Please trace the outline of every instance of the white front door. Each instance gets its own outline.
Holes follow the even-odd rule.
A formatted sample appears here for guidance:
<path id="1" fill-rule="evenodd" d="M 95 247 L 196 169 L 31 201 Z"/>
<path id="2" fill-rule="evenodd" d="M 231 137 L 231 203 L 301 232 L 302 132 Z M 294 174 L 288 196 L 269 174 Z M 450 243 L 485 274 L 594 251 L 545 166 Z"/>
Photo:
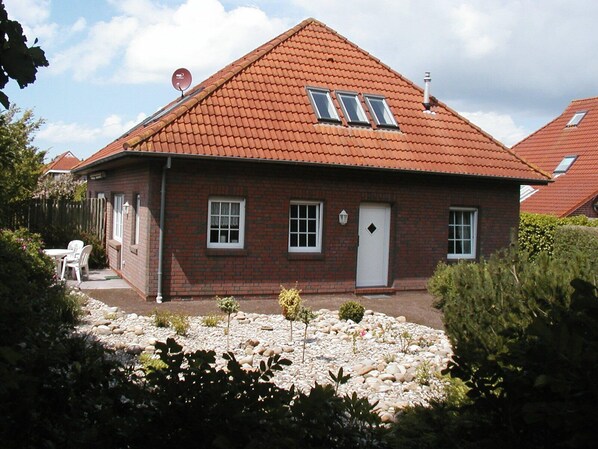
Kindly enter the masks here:
<path id="1" fill-rule="evenodd" d="M 370 203 L 364 203 L 360 205 L 359 218 L 359 243 L 357 259 L 356 287 L 383 287 L 387 286 L 388 280 L 389 245 L 390 229 L 390 205 L 386 204 Z"/>

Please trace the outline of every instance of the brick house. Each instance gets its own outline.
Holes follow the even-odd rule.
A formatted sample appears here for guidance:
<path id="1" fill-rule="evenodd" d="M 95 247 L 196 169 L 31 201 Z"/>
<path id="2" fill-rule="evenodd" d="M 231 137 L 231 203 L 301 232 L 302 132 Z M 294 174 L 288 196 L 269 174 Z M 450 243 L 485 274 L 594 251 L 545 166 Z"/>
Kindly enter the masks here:
<path id="1" fill-rule="evenodd" d="M 55 179 L 67 174 L 71 173 L 72 169 L 78 165 L 81 161 L 69 151 L 67 151 L 57 156 L 49 163 L 44 167 L 42 176 L 46 176 L 51 177 Z"/>
<path id="2" fill-rule="evenodd" d="M 549 214 L 561 217 L 576 215 L 585 215 L 591 218 L 598 218 L 598 97 L 594 97 L 572 101 L 562 114 L 512 148 L 515 152 L 549 173 L 553 173 L 554 182 L 545 186 L 523 186 L 521 192 L 521 210 L 527 212 Z"/>
<path id="3" fill-rule="evenodd" d="M 317 20 L 308 19 L 216 73 L 82 163 L 76 171 L 87 174 L 89 196 L 104 195 L 108 201 L 107 249 L 111 266 L 146 299 L 211 297 L 217 295 L 270 295 L 296 283 L 305 293 L 366 292 L 421 288 L 440 260 L 475 259 L 507 245 L 518 224 L 520 184 L 546 184 L 550 176 L 530 165 L 429 94 L 429 78 L 423 90 Z"/>

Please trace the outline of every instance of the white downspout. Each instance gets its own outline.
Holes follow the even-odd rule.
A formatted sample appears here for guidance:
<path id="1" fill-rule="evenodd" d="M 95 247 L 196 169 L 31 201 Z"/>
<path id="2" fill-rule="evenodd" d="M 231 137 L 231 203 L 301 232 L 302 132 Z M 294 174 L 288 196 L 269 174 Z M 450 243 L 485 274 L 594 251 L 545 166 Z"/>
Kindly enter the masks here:
<path id="1" fill-rule="evenodd" d="M 165 165 L 162 170 L 161 193 L 160 211 L 159 234 L 158 261 L 157 284 L 157 290 L 156 303 L 162 303 L 163 298 L 162 291 L 163 249 L 165 212 L 166 190 L 166 171 L 171 168 L 171 157 L 169 156 Z"/>

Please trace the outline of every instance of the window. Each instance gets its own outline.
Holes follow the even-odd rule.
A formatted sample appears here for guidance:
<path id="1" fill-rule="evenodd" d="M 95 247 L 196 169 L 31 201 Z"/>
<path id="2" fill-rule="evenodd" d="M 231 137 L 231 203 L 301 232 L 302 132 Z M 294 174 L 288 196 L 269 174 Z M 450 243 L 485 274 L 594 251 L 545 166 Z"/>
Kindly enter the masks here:
<path id="1" fill-rule="evenodd" d="M 208 214 L 209 218 L 208 229 L 209 227 L 207 248 L 227 248 L 231 249 L 236 248 L 240 249 L 244 247 L 245 200 L 233 198 L 213 198 L 209 200 L 209 209 Z"/>
<path id="2" fill-rule="evenodd" d="M 335 107 L 332 101 L 329 91 L 324 89 L 308 88 L 308 92 L 315 112 L 319 120 L 336 121 L 340 121 Z"/>
<path id="3" fill-rule="evenodd" d="M 289 216 L 289 252 L 321 252 L 322 219 L 322 210 L 323 206 L 321 202 L 303 202 L 295 201 L 290 203 Z"/>
<path id="4" fill-rule="evenodd" d="M 124 194 L 114 194 L 113 211 L 113 239 L 117 241 L 122 243 L 123 235 L 123 214 Z"/>
<path id="5" fill-rule="evenodd" d="M 449 216 L 448 259 L 474 259 L 476 255 L 477 210 L 470 208 L 451 208 Z"/>
<path id="6" fill-rule="evenodd" d="M 337 92 L 337 97 L 340 101 L 342 108 L 348 123 L 365 124 L 369 124 L 369 122 L 362 107 L 361 103 L 357 94 L 351 93 L 343 93 Z"/>
<path id="7" fill-rule="evenodd" d="M 566 127 L 574 127 L 578 125 L 585 116 L 587 112 L 588 111 L 580 111 L 575 113 L 567 124 Z"/>
<path id="8" fill-rule="evenodd" d="M 367 104 L 369 109 L 377 124 L 377 125 L 382 126 L 396 127 L 398 126 L 390 109 L 384 97 L 369 95 L 364 95 Z"/>
<path id="9" fill-rule="evenodd" d="M 567 172 L 570 168 L 577 158 L 577 155 L 571 155 L 569 156 L 565 156 L 555 169 L 553 174 L 562 174 Z"/>
<path id="10" fill-rule="evenodd" d="M 136 194 L 135 197 L 135 208 L 134 210 L 135 214 L 133 240 L 133 244 L 136 245 L 139 243 L 140 227 L 140 218 L 141 202 L 141 198 L 140 194 Z"/>

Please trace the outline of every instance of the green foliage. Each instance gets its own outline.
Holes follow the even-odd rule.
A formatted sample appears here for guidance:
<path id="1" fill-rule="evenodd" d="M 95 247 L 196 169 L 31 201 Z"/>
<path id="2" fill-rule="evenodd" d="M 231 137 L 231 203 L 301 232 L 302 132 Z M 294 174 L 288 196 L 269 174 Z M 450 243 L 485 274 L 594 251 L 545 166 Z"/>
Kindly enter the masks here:
<path id="1" fill-rule="evenodd" d="M 229 349 L 230 341 L 230 320 L 231 314 L 239 311 L 240 305 L 238 301 L 232 296 L 222 298 L 216 297 L 216 298 L 219 309 L 223 312 L 227 314 L 227 326 L 225 331 L 227 338 L 227 349 Z"/>
<path id="2" fill-rule="evenodd" d="M 58 177 L 50 176 L 43 176 L 39 178 L 35 191 L 33 193 L 33 198 L 72 201 L 81 201 L 86 198 L 87 188 L 87 182 L 80 178 L 70 173 L 65 173 Z"/>
<path id="3" fill-rule="evenodd" d="M 365 307 L 361 304 L 355 301 L 347 301 L 339 306 L 339 318 L 342 320 L 351 320 L 356 323 L 360 323 L 363 318 L 365 311 Z"/>
<path id="4" fill-rule="evenodd" d="M 297 319 L 305 324 L 304 335 L 302 350 L 302 362 L 304 362 L 307 337 L 308 324 L 316 318 L 316 314 L 308 307 L 302 305 L 299 310 L 297 314 Z"/>
<path id="5" fill-rule="evenodd" d="M 452 281 L 452 277 L 453 271 L 452 266 L 441 261 L 437 265 L 433 274 L 429 279 L 427 283 L 427 290 L 436 300 L 433 306 L 439 309 L 442 309 L 444 305 L 444 298 L 456 295 L 455 287 Z"/>
<path id="6" fill-rule="evenodd" d="M 152 314 L 155 326 L 158 327 L 165 328 L 169 327 L 173 329 L 177 335 L 186 336 L 190 325 L 188 316 L 182 314 L 178 314 L 165 310 L 161 310 L 155 309 Z"/>
<path id="7" fill-rule="evenodd" d="M 65 296 L 64 285 L 57 283 L 54 262 L 42 253 L 42 243 L 38 235 L 32 234 L 25 230 L 12 231 L 0 230 L 0 297 L 0 329 L 2 329 L 2 340 L 0 344 L 9 346 L 23 340 L 27 329 L 37 328 L 41 331 L 48 322 L 56 321 L 74 323 L 78 316 L 76 304 L 69 297 Z"/>
<path id="8" fill-rule="evenodd" d="M 40 152 L 32 144 L 34 134 L 42 124 L 42 120 L 34 120 L 32 112 L 28 110 L 18 117 L 20 110 L 12 106 L 9 110 L 0 114 L 0 226 L 7 226 L 10 213 L 14 204 L 26 199 L 31 198 L 35 189 L 43 167 L 44 152 Z"/>
<path id="9" fill-rule="evenodd" d="M 520 219 L 518 237 L 518 245 L 521 250 L 529 254 L 532 259 L 542 252 L 548 253 L 549 255 L 553 253 L 555 238 L 555 231 L 560 227 L 566 225 L 593 226 L 598 226 L 598 221 L 593 221 L 584 216 L 577 216 L 562 218 L 550 215 L 522 213 Z"/>
<path id="10" fill-rule="evenodd" d="M 22 26 L 17 21 L 11 20 L 9 18 L 3 2 L 0 2 L 0 102 L 5 108 L 9 108 L 9 100 L 7 95 L 2 91 L 10 79 L 15 80 L 21 89 L 34 82 L 36 78 L 37 71 L 39 67 L 45 67 L 49 65 L 44 52 L 39 46 L 28 47 L 26 38 L 23 32 Z M 34 45 L 38 42 L 36 38 Z"/>
<path id="11" fill-rule="evenodd" d="M 167 368 L 167 365 L 163 361 L 156 357 L 151 354 L 145 352 L 139 355 L 139 361 L 141 366 L 144 371 L 149 373 L 155 371 Z"/>
<path id="12" fill-rule="evenodd" d="M 590 272 L 593 271 L 598 277 L 598 227 L 578 226 L 560 226 L 555 232 L 554 257 L 560 260 L 566 260 L 576 256 L 576 252 L 586 254 L 588 262 L 593 266 L 587 268 Z M 598 284 L 598 278 L 594 278 L 593 282 Z"/>
<path id="13" fill-rule="evenodd" d="M 284 286 L 281 286 L 281 290 L 279 294 L 279 304 L 282 310 L 283 315 L 290 323 L 290 340 L 292 343 L 293 337 L 293 321 L 295 321 L 301 308 L 302 299 L 300 295 L 301 291 L 296 287 L 287 290 Z"/>
<path id="14" fill-rule="evenodd" d="M 217 315 L 207 315 L 202 318 L 202 324 L 207 327 L 215 327 L 221 322 L 223 318 L 221 316 Z"/>

